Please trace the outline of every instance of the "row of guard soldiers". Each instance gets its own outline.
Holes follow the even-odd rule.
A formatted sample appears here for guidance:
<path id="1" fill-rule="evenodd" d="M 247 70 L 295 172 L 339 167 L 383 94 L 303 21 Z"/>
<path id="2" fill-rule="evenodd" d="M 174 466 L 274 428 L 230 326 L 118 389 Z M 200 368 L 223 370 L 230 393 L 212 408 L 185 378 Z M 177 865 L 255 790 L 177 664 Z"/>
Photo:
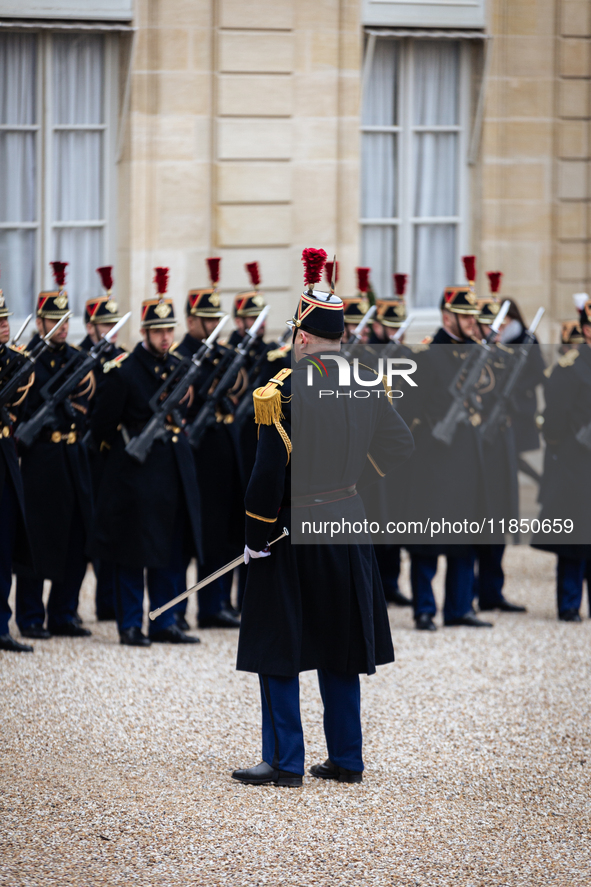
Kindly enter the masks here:
<path id="1" fill-rule="evenodd" d="M 168 268 L 156 268 L 156 296 L 142 302 L 141 340 L 131 353 L 117 346 L 113 331 L 123 319 L 113 295 L 111 267 L 98 268 L 106 294 L 86 303 L 87 336 L 79 347 L 68 343 L 69 302 L 65 286 L 66 263 L 52 263 L 57 289 L 39 294 L 36 315 L 37 332 L 25 350 L 10 346 L 9 312 L 3 300 L 0 309 L 1 368 L 8 383 L 19 371 L 24 381 L 2 411 L 0 475 L 2 649 L 31 650 L 8 634 L 10 577 L 16 571 L 16 620 L 22 637 L 43 640 L 55 635 L 82 637 L 91 634 L 78 617 L 78 598 L 89 558 L 97 575 L 97 618 L 117 620 L 121 644 L 146 647 L 153 641 L 194 644 L 182 606 L 151 622 L 150 637 L 142 633 L 144 584 L 154 608 L 184 590 L 188 562 L 195 556 L 202 579 L 242 551 L 244 534 L 243 491 L 254 460 L 256 429 L 248 411 L 236 412 L 243 395 L 289 360 L 289 345 L 264 342 L 261 313 L 265 305 L 256 262 L 249 267 L 253 289 L 235 297 L 236 332 L 227 344 L 212 342 L 188 391 L 163 422 L 143 461 L 131 459 L 126 446 L 141 432 L 159 402 L 164 403 L 191 359 L 224 317 L 217 288 L 220 259 L 209 259 L 210 286 L 190 292 L 186 304 L 187 333 L 180 343 L 175 342 L 176 319 L 172 300 L 167 295 Z M 238 628 L 239 618 L 230 601 L 232 575 L 210 584 L 199 596 L 199 627 Z M 205 407 L 206 421 L 202 423 L 198 448 L 191 447 L 184 431 Z M 218 387 L 225 368 L 231 373 L 237 343 L 242 347 L 240 367 L 227 391 Z M 46 605 L 43 596 L 44 580 L 52 583 Z M 258 320 L 257 335 L 251 336 L 248 329 Z M 34 434 L 25 446 L 18 435 Z M 61 397 L 70 379 L 73 383 L 65 397 Z"/>

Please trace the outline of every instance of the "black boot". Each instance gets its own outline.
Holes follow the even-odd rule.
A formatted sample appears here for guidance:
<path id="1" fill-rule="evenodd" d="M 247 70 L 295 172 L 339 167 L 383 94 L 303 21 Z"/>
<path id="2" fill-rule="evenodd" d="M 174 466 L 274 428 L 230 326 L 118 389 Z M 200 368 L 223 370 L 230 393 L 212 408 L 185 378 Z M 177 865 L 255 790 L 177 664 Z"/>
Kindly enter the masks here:
<path id="1" fill-rule="evenodd" d="M 420 631 L 428 631 L 433 632 L 437 630 L 437 627 L 434 622 L 431 614 L 423 613 L 415 618 L 415 628 Z"/>
<path id="2" fill-rule="evenodd" d="M 126 630 L 120 631 L 120 644 L 125 645 L 139 647 L 149 647 L 151 643 L 150 639 L 144 635 L 139 627 L 133 627 Z"/>
<path id="3" fill-rule="evenodd" d="M 186 618 L 185 614 L 181 612 L 177 612 L 175 615 L 175 619 L 177 627 L 182 631 L 185 632 L 190 630 L 190 626 Z"/>
<path id="4" fill-rule="evenodd" d="M 150 641 L 155 642 L 177 644 L 200 644 L 200 638 L 190 636 L 186 634 L 174 623 L 168 627 L 150 634 Z"/>
<path id="5" fill-rule="evenodd" d="M 38 625 L 34 625 L 24 629 L 19 629 L 21 636 L 31 639 L 46 640 L 52 637 L 51 633 L 40 624 Z"/>
<path id="6" fill-rule="evenodd" d="M 578 610 L 574 609 L 567 609 L 559 614 L 559 621 L 578 623 L 582 621 Z"/>
<path id="7" fill-rule="evenodd" d="M 287 771 L 277 770 L 264 762 L 248 769 L 234 770 L 231 777 L 247 785 L 268 785 L 270 784 L 280 786 L 301 787 L 303 776 Z"/>
<path id="8" fill-rule="evenodd" d="M 207 617 L 199 618 L 198 622 L 199 628 L 240 628 L 240 620 L 235 616 L 226 608 L 221 608 L 216 614 Z"/>
<path id="9" fill-rule="evenodd" d="M 313 765 L 309 771 L 314 777 L 330 780 L 334 780 L 345 783 L 362 783 L 362 772 L 349 770 L 334 764 L 328 758 L 323 764 Z"/>
<path id="10" fill-rule="evenodd" d="M 22 644 L 11 637 L 9 633 L 0 636 L 0 651 L 25 652 L 34 652 L 33 646 Z"/>

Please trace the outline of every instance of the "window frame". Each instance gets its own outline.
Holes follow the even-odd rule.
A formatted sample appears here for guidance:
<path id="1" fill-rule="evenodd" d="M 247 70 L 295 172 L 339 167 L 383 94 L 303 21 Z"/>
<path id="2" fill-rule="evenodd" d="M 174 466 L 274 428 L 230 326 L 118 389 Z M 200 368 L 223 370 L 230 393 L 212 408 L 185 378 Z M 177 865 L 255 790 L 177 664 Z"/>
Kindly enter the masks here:
<path id="1" fill-rule="evenodd" d="M 49 262 L 64 258 L 52 254 L 52 236 L 55 228 L 90 227 L 101 228 L 103 232 L 101 265 L 107 262 L 115 265 L 117 260 L 117 167 L 116 161 L 119 107 L 119 34 L 101 29 L 70 29 L 68 34 L 84 36 L 99 34 L 104 38 L 104 58 L 103 125 L 55 125 L 52 121 L 52 62 L 53 36 L 64 33 L 60 28 L 33 30 L 37 42 L 36 101 L 36 121 L 34 125 L 20 126 L 9 124 L 0 126 L 1 131 L 35 131 L 37 136 L 35 150 L 36 174 L 36 220 L 32 222 L 0 222 L 1 230 L 36 230 L 34 288 L 34 303 L 28 309 L 34 313 L 37 293 L 55 286 Z M 52 198 L 52 171 L 54 132 L 77 129 L 83 131 L 104 131 L 102 148 L 103 204 L 102 220 L 56 221 Z M 70 319 L 70 336 L 76 337 L 85 333 L 82 313 Z M 15 330 L 24 317 L 16 313 L 12 319 Z M 16 28 L 14 32 L 32 34 L 30 29 L 21 31 Z M 11 305 L 10 292 L 5 295 Z M 100 286 L 97 277 L 97 294 Z"/>
<path id="2" fill-rule="evenodd" d="M 463 279 L 461 256 L 469 251 L 469 229 L 471 174 L 468 158 L 470 135 L 472 64 L 469 41 L 455 36 L 454 41 L 459 43 L 459 124 L 454 126 L 421 126 L 412 124 L 414 47 L 416 39 L 426 39 L 422 34 L 419 38 L 390 35 L 375 35 L 375 40 L 390 40 L 398 42 L 398 60 L 397 97 L 398 121 L 396 125 L 386 126 L 360 124 L 360 139 L 367 133 L 396 133 L 397 169 L 397 216 L 388 218 L 359 218 L 360 234 L 368 226 L 382 226 L 397 230 L 396 257 L 396 271 L 409 274 L 409 288 L 406 296 L 408 305 L 418 320 L 431 321 L 439 317 L 438 304 L 431 307 L 414 307 L 414 231 L 417 224 L 455 224 L 457 232 L 454 262 L 455 281 L 450 281 L 450 285 Z M 413 154 L 414 135 L 421 132 L 458 132 L 458 194 L 457 215 L 447 217 L 414 217 L 412 204 L 415 188 L 415 172 L 416 164 Z M 373 56 L 372 34 L 366 39 L 363 78 L 362 102 L 369 86 Z M 393 298 L 393 289 L 386 293 L 378 293 L 380 298 Z M 440 294 L 435 297 L 438 303 Z"/>

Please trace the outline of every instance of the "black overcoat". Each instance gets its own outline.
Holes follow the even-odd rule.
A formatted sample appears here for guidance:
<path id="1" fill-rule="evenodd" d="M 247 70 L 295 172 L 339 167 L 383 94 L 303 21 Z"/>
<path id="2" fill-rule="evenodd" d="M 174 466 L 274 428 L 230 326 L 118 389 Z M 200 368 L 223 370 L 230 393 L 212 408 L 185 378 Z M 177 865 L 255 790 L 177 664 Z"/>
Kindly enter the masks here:
<path id="1" fill-rule="evenodd" d="M 199 496 L 191 447 L 184 432 L 169 431 L 165 439 L 155 441 L 145 462 L 141 464 L 125 453 L 125 440 L 138 434 L 152 415 L 149 401 L 181 359 L 171 353 L 160 359 L 139 343 L 128 357 L 120 361 L 109 373 L 91 417 L 91 429 L 95 444 L 100 450 L 110 446 L 99 493 L 91 546 L 92 556 L 130 567 L 167 567 L 170 560 L 175 523 L 178 532 L 179 515 L 185 514 L 187 555 L 193 555 L 201 550 Z"/>
<path id="2" fill-rule="evenodd" d="M 291 677 L 305 670 L 323 668 L 350 674 L 375 672 L 376 666 L 392 661 L 394 656 L 384 595 L 373 548 L 367 535 L 367 544 L 293 544 L 286 538 L 274 545 L 270 557 L 250 561 L 244 598 L 237 661 L 238 670 Z M 291 437 L 293 416 L 293 450 L 305 444 L 306 452 L 332 453 L 331 460 L 309 458 L 297 473 L 295 495 L 339 490 L 376 479 L 408 458 L 414 446 L 409 430 L 384 397 L 357 401 L 336 397 L 313 416 L 307 413 L 299 382 L 307 367 L 299 365 L 282 389 L 284 433 Z M 291 508 L 292 477 L 286 442 L 275 426 L 261 425 L 255 464 L 245 498 L 247 543 L 252 550 L 260 550 L 294 521 L 328 521 L 337 516 L 351 522 L 363 521 L 365 515 L 361 495 L 317 506 Z M 338 388 L 336 369 L 331 368 L 323 386 Z"/>
<path id="3" fill-rule="evenodd" d="M 197 450 L 192 450 L 199 493 L 203 547 L 203 556 L 207 562 L 221 565 L 238 556 L 244 547 L 243 496 L 236 438 L 233 429 L 233 423 L 227 423 L 222 420 L 213 423 L 205 432 Z M 203 364 L 203 371 L 195 386 L 195 397 L 188 414 L 189 422 L 196 416 L 205 399 L 199 395 L 199 389 L 205 380 L 214 373 L 217 361 L 223 357 L 226 350 L 223 346 L 218 346 L 211 360 Z M 190 357 L 199 350 L 203 342 L 187 334 L 174 352 L 185 357 Z"/>
<path id="4" fill-rule="evenodd" d="M 581 344 L 560 357 L 545 385 L 545 406 L 543 428 L 547 448 L 540 496 L 542 504 L 540 520 L 571 519 L 577 528 L 577 539 L 566 534 L 550 534 L 541 532 L 534 537 L 534 546 L 567 557 L 591 557 L 591 451 L 576 440 L 577 431 L 591 422 L 591 347 Z"/>
<path id="5" fill-rule="evenodd" d="M 22 567 L 31 569 L 33 565 L 32 550 L 25 517 L 25 509 L 24 492 L 17 451 L 13 436 L 13 428 L 15 423 L 11 422 L 11 426 L 6 426 L 8 430 L 0 436 L 0 500 L 3 493 L 5 484 L 11 482 L 16 495 L 17 505 L 17 523 L 15 541 L 13 553 L 13 561 Z M 0 346 L 0 369 L 4 369 L 14 358 L 18 356 L 10 346 Z M 22 409 L 22 404 L 14 408 L 8 408 L 8 415 L 16 421 Z M 20 398 L 20 394 L 15 399 L 16 403 Z"/>
<path id="6" fill-rule="evenodd" d="M 91 371 L 68 400 L 74 408 L 72 416 L 62 407 L 57 408 L 56 423 L 50 428 L 45 428 L 30 448 L 20 446 L 22 475 L 25 499 L 25 510 L 31 543 L 34 551 L 36 576 L 59 581 L 64 577 L 71 522 L 76 514 L 76 503 L 79 507 L 84 525 L 85 539 L 89 539 L 93 516 L 93 495 L 87 449 L 82 440 L 85 432 L 88 413 L 95 386 L 94 375 Z M 21 418 L 23 422 L 30 418 L 44 402 L 40 391 L 75 354 L 83 361 L 85 355 L 75 346 L 65 344 L 58 348 L 49 348 L 42 353 L 35 365 L 35 380 L 24 403 Z M 55 431 L 63 434 L 76 433 L 76 443 L 67 443 L 65 439 L 57 443 L 51 442 L 51 436 Z M 30 575 L 30 569 L 16 565 L 16 571 L 21 575 Z M 36 335 L 28 346 L 29 351 L 39 339 Z"/>

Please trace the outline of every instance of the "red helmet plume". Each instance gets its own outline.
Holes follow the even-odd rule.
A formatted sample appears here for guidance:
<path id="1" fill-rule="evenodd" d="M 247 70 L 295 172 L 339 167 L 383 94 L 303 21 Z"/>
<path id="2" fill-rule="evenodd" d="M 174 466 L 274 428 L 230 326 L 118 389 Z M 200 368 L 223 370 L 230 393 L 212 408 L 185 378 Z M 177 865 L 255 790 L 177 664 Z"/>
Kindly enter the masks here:
<path id="1" fill-rule="evenodd" d="M 65 269 L 69 263 L 65 262 L 54 261 L 56 262 L 49 262 L 52 267 L 54 278 L 59 288 L 62 288 L 65 284 L 66 273 Z"/>
<path id="2" fill-rule="evenodd" d="M 153 281 L 156 285 L 158 294 L 162 296 L 166 293 L 168 285 L 169 268 L 165 267 L 154 267 L 155 274 Z"/>
<path id="3" fill-rule="evenodd" d="M 334 283 L 338 282 L 338 262 L 334 261 L 327 261 L 325 267 L 325 276 L 328 283 L 331 284 L 333 281 L 333 270 L 334 272 Z"/>
<path id="4" fill-rule="evenodd" d="M 462 257 L 463 262 L 467 279 L 471 283 L 475 282 L 476 278 L 476 257 L 472 255 Z"/>
<path id="5" fill-rule="evenodd" d="M 250 278 L 253 288 L 257 288 L 260 283 L 261 279 L 258 262 L 254 262 L 248 263 L 245 266 L 247 272 Z"/>
<path id="6" fill-rule="evenodd" d="M 359 292 L 364 294 L 368 292 L 369 288 L 369 275 L 372 268 L 366 267 L 357 267 L 356 272 L 357 272 L 358 288 Z"/>
<path id="7" fill-rule="evenodd" d="M 220 276 L 220 271 L 221 257 L 211 257 L 206 259 L 208 267 L 211 284 L 215 287 L 215 285 L 219 282 Z"/>
<path id="8" fill-rule="evenodd" d="M 110 292 L 113 286 L 112 266 L 103 266 L 96 269 L 97 273 L 100 275 L 103 287 Z"/>
<path id="9" fill-rule="evenodd" d="M 395 287 L 395 292 L 397 296 L 402 297 L 405 295 L 406 287 L 407 286 L 408 274 L 396 273 L 393 275 Z"/>
<path id="10" fill-rule="evenodd" d="M 326 263 L 327 255 L 324 249 L 307 248 L 302 251 L 302 261 L 304 265 L 304 279 L 305 283 L 308 287 L 312 287 L 321 280 L 323 269 Z"/>
<path id="11" fill-rule="evenodd" d="M 502 272 L 496 271 L 490 271 L 492 272 L 487 272 L 491 293 L 494 294 L 498 293 L 500 289 L 502 274 Z"/>

